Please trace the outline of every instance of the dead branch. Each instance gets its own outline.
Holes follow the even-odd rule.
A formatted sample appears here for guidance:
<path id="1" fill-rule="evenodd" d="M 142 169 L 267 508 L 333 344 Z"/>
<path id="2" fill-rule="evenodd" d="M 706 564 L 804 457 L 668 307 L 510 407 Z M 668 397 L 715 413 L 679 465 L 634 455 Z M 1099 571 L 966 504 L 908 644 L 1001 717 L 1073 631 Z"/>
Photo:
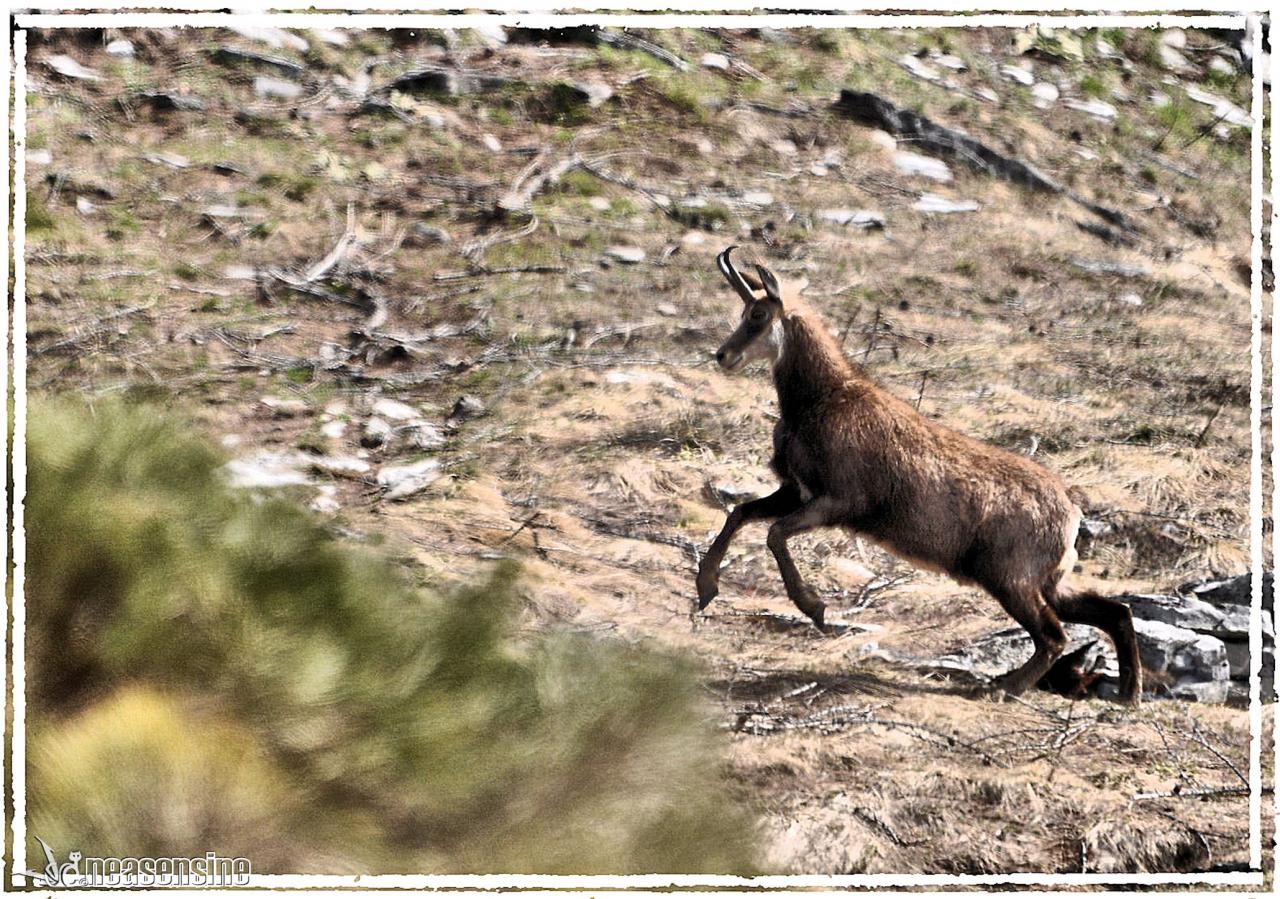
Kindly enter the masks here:
<path id="1" fill-rule="evenodd" d="M 681 72 L 691 71 L 692 67 L 688 62 L 676 55 L 648 41 L 628 33 L 599 29 L 596 33 L 597 39 L 603 43 L 613 46 L 641 51 Z"/>
<path id="2" fill-rule="evenodd" d="M 574 153 L 534 174 L 543 158 L 542 153 L 520 173 L 510 189 L 498 199 L 494 212 L 496 217 L 504 217 L 516 212 L 527 211 L 531 205 L 533 197 L 550 184 L 553 184 L 570 171 L 582 164 L 582 158 Z"/>

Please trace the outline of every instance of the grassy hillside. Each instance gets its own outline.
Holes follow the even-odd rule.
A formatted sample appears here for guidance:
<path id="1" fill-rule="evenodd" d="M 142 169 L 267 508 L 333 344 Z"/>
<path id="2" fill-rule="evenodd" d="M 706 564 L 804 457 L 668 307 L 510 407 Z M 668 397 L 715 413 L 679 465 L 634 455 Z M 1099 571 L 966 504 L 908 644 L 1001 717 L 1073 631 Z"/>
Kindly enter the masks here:
<path id="1" fill-rule="evenodd" d="M 179 30 L 31 35 L 28 149 L 30 382 L 39 391 L 138 396 L 184 408 L 240 462 L 240 483 L 279 481 L 349 538 L 385 533 L 414 577 L 434 589 L 481 578 L 499 558 L 523 563 L 522 630 L 695 653 L 711 672 L 698 682 L 731 736 L 735 787 L 761 800 L 767 840 L 760 867 L 804 871 L 1169 870 L 1236 864 L 1246 856 L 1245 798 L 1133 800 L 1137 793 L 1238 784 L 1230 765 L 1246 769 L 1246 712 L 1160 702 L 1132 710 L 1041 695 L 1004 705 L 972 700 L 902 659 L 943 654 L 1010 623 L 988 596 L 909 566 L 848 535 L 824 532 L 798 540 L 797 558 L 843 628 L 824 636 L 794 620 L 759 529 L 743 531 L 708 614 L 690 616 L 694 562 L 735 497 L 763 491 L 776 403 L 762 370 L 728 378 L 710 360 L 739 306 L 712 261 L 731 242 L 785 276 L 800 276 L 848 354 L 927 415 L 1041 461 L 1083 490 L 1098 531 L 1075 579 L 1106 592 L 1149 591 L 1247 567 L 1249 440 L 1249 130 L 1240 123 L 1250 91 L 1219 34 L 1137 31 L 649 30 L 628 36 L 502 31 L 249 32 Z M 1064 193 L 1034 192 L 946 159 L 854 121 L 832 106 L 842 88 L 873 92 L 1044 172 Z M 1129 231 L 1095 214 L 1067 193 L 1124 214 Z M 944 215 L 931 195 L 976 209 Z"/>

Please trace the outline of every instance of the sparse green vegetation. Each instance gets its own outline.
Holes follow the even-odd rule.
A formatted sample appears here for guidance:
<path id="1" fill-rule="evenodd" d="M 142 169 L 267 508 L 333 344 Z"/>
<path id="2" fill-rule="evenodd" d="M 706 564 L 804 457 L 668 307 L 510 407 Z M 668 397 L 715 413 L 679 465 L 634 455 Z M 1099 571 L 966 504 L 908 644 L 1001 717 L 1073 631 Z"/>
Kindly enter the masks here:
<path id="1" fill-rule="evenodd" d="M 28 667 L 35 751 L 30 782 L 32 832 L 89 854 L 197 855 L 219 838 L 219 852 L 248 855 L 258 870 L 471 871 L 749 871 L 755 868 L 748 820 L 725 796 L 713 741 L 696 713 L 699 687 L 686 662 L 605 641 L 553 636 L 516 642 L 511 629 L 521 595 L 514 566 L 499 567 L 474 587 L 413 589 L 392 565 L 369 552 L 340 544 L 286 500 L 251 501 L 222 485 L 218 455 L 153 409 L 99 402 L 92 416 L 76 402 L 37 398 L 30 425 Z M 208 823 L 198 832 L 165 824 L 178 813 Z"/>

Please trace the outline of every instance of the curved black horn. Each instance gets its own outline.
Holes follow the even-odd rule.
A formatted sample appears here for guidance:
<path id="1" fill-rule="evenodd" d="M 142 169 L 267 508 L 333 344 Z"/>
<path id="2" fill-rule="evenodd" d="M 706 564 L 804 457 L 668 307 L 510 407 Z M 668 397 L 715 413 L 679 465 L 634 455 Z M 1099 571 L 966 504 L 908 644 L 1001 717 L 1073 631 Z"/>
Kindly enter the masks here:
<path id="1" fill-rule="evenodd" d="M 744 301 L 749 303 L 755 301 L 756 296 L 742 276 L 733 265 L 730 258 L 731 252 L 738 247 L 732 244 L 716 257 L 717 266 L 731 285 Z"/>

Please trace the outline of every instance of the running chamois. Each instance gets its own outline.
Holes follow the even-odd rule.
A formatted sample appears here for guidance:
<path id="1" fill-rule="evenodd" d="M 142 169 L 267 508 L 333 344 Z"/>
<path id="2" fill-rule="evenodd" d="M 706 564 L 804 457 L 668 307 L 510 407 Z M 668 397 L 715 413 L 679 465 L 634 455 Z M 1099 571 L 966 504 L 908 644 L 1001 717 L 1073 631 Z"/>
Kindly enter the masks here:
<path id="1" fill-rule="evenodd" d="M 771 495 L 736 506 L 702 561 L 696 580 L 700 609 L 718 595 L 719 570 L 731 539 L 747 521 L 772 520 L 767 539 L 791 601 L 821 629 L 825 606 L 803 581 L 786 545 L 791 537 L 821 527 L 842 527 L 874 542 L 917 566 L 946 573 L 959 582 L 981 586 L 1029 633 L 1035 648 L 1030 660 L 995 681 L 994 690 L 1016 696 L 1049 675 L 1068 643 L 1062 621 L 1091 625 L 1105 632 L 1114 643 L 1119 661 L 1121 701 L 1138 702 L 1142 689 L 1140 660 L 1129 606 L 1094 593 L 1067 591 L 1060 583 L 1076 562 L 1075 541 L 1082 514 L 1059 477 L 1033 461 L 968 437 L 928 419 L 882 387 L 843 354 L 819 316 L 806 306 L 794 286 L 783 287 L 771 271 L 757 264 L 758 279 L 734 268 L 730 246 L 717 257 L 717 266 L 744 303 L 740 322 L 715 355 L 721 367 L 730 372 L 755 359 L 770 363 L 781 414 L 774 431 L 772 467 L 782 485 Z"/>

